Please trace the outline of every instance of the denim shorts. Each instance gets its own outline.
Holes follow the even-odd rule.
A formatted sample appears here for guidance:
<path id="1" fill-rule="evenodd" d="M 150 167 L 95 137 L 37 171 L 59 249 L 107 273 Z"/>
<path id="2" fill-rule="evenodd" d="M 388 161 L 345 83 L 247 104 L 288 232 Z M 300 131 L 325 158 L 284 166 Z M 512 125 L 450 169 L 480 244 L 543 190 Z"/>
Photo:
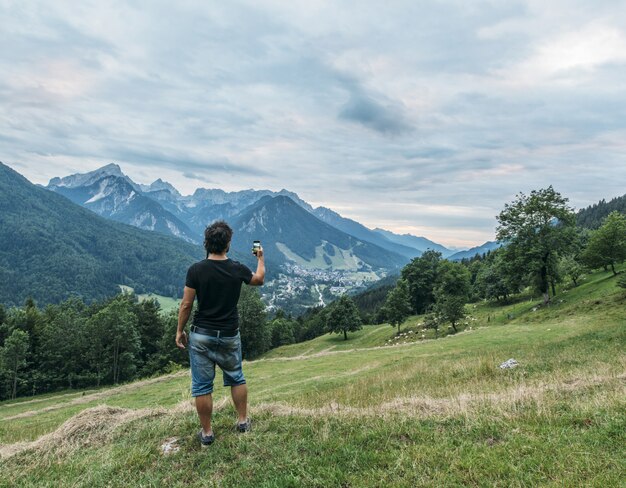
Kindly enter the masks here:
<path id="1" fill-rule="evenodd" d="M 212 393 L 215 374 L 215 364 L 219 366 L 223 374 L 223 386 L 234 386 L 246 384 L 242 369 L 242 361 L 241 340 L 239 332 L 235 337 L 217 337 L 191 332 L 189 338 L 189 350 L 192 380 L 191 395 L 195 397 Z"/>

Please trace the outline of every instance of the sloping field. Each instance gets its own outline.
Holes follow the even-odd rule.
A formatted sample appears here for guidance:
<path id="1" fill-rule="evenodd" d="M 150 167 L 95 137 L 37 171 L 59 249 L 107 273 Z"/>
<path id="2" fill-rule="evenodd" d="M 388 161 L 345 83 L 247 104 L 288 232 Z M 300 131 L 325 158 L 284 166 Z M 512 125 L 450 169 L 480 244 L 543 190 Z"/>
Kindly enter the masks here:
<path id="1" fill-rule="evenodd" d="M 253 433 L 238 436 L 233 429 L 234 414 L 222 387 L 216 387 L 215 445 L 201 451 L 195 438 L 199 424 L 189 400 L 187 371 L 104 390 L 51 396 L 0 405 L 1 486 L 528 486 L 621 486 L 626 470 L 626 354 L 626 293 L 617 289 L 608 274 L 591 276 L 586 284 L 563 295 L 564 302 L 532 312 L 537 303 L 521 302 L 503 309 L 484 304 L 473 310 L 473 329 L 438 340 L 421 340 L 393 346 L 383 346 L 395 330 L 387 325 L 366 327 L 346 341 L 334 335 L 282 349 L 267 358 L 244 365 L 249 385 Z M 180 450 L 169 456 L 162 455 L 161 444 L 174 437 Z M 513 370 L 500 370 L 497 365 L 513 356 L 521 365 Z"/>

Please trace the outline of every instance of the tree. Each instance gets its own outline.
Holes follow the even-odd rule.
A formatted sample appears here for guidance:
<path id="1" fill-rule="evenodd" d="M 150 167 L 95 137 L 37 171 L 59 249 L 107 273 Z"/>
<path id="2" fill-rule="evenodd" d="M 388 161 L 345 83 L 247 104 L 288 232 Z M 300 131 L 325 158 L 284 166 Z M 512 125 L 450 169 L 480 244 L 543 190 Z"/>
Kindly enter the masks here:
<path id="1" fill-rule="evenodd" d="M 44 314 L 44 326 L 41 337 L 41 351 L 38 358 L 37 370 L 45 373 L 46 389 L 65 387 L 73 388 L 77 379 L 80 375 L 88 345 L 90 341 L 89 335 L 85 333 L 85 328 L 87 319 L 84 313 L 85 307 L 81 301 L 75 298 L 71 298 L 58 305 L 46 307 Z"/>
<path id="2" fill-rule="evenodd" d="M 435 337 L 438 338 L 439 327 L 442 320 L 436 314 L 431 312 L 424 317 L 423 326 L 426 329 L 431 329 L 435 331 Z"/>
<path id="3" fill-rule="evenodd" d="M 435 290 L 435 310 L 440 319 L 445 322 L 450 322 L 455 332 L 457 331 L 456 325 L 465 315 L 465 305 L 468 299 L 470 291 L 470 272 L 466 267 L 459 263 L 445 261 L 440 264 L 440 273 Z"/>
<path id="4" fill-rule="evenodd" d="M 510 265 L 504 258 L 504 252 L 501 248 L 489 254 L 489 255 L 483 262 L 476 275 L 474 286 L 474 296 L 490 300 L 494 299 L 498 301 L 503 300 L 507 301 L 509 296 L 519 291 L 521 284 L 520 274 L 513 272 Z"/>
<path id="5" fill-rule="evenodd" d="M 434 288 L 437 276 L 438 267 L 441 260 L 441 253 L 432 250 L 428 250 L 419 257 L 414 259 L 402 269 L 401 277 L 407 281 L 409 286 L 409 293 L 413 312 L 419 314 L 425 312 L 434 301 Z"/>
<path id="6" fill-rule="evenodd" d="M 328 331 L 326 325 L 327 319 L 328 307 L 317 306 L 309 309 L 301 316 L 298 319 L 299 327 L 297 328 L 296 341 L 299 342 L 309 340 L 322 335 Z"/>
<path id="7" fill-rule="evenodd" d="M 397 326 L 399 334 L 401 325 L 411 313 L 411 307 L 408 282 L 404 279 L 400 279 L 392 290 L 388 293 L 384 308 L 384 315 L 389 322 L 391 326 Z"/>
<path id="8" fill-rule="evenodd" d="M 271 330 L 271 347 L 273 348 L 295 343 L 294 328 L 294 322 L 285 317 L 284 312 L 280 318 L 276 318 L 272 321 L 270 326 Z"/>
<path id="9" fill-rule="evenodd" d="M 187 350 L 180 350 L 174 344 L 174 340 L 177 328 L 178 320 L 178 309 L 171 309 L 160 321 L 160 335 L 157 350 L 148 360 L 142 370 L 147 374 L 152 374 L 167 371 L 173 363 L 185 367 L 189 367 L 189 355 Z"/>
<path id="10" fill-rule="evenodd" d="M 574 287 L 578 286 L 578 282 L 583 276 L 584 268 L 573 256 L 569 255 L 561 258 L 559 265 L 560 272 L 563 276 L 567 276 L 573 281 Z"/>
<path id="11" fill-rule="evenodd" d="M 615 269 L 615 264 L 623 262 L 626 258 L 626 217 L 618 212 L 614 211 L 608 215 L 599 229 L 592 233 L 587 248 L 583 254 L 584 260 L 588 263 L 590 267 L 595 268 L 602 266 L 610 266 L 614 275 L 618 275 Z"/>
<path id="12" fill-rule="evenodd" d="M 149 363 L 153 356 L 157 354 L 159 346 L 159 341 L 163 331 L 163 321 L 160 315 L 160 303 L 154 298 L 134 303 L 134 312 L 137 318 L 137 325 L 141 346 L 141 350 L 138 356 L 138 361 L 141 365 L 143 374 L 151 374 L 150 367 L 144 366 Z M 132 295 L 128 300 L 135 302 L 136 298 Z"/>
<path id="13" fill-rule="evenodd" d="M 267 324 L 265 308 L 256 289 L 248 286 L 243 286 L 238 306 L 239 318 L 239 325 L 242 343 L 242 356 L 247 359 L 252 359 L 259 356 L 269 350 L 271 342 L 271 332 Z"/>
<path id="14" fill-rule="evenodd" d="M 17 387 L 20 370 L 24 368 L 27 363 L 26 358 L 29 347 L 29 336 L 27 332 L 16 328 L 6 340 L 4 346 L 0 351 L 2 360 L 4 367 L 9 373 L 11 381 L 11 398 L 15 398 L 17 393 Z"/>
<path id="15" fill-rule="evenodd" d="M 330 333 L 344 333 L 344 340 L 347 340 L 347 332 L 356 331 L 362 329 L 362 321 L 358 310 L 353 300 L 348 295 L 344 294 L 333 304 L 327 318 L 327 327 Z"/>
<path id="16" fill-rule="evenodd" d="M 520 193 L 513 202 L 505 205 L 504 209 L 498 216 L 497 239 L 506 243 L 504 256 L 513 266 L 513 271 L 522 274 L 528 273 L 535 282 L 544 299 L 544 304 L 549 302 L 549 287 L 551 280 L 556 274 L 557 257 L 566 254 L 574 239 L 574 214 L 571 208 L 567 205 L 568 199 L 563 197 L 550 186 L 546 189 L 534 190 L 528 195 Z"/>
<path id="17" fill-rule="evenodd" d="M 140 350 L 140 339 L 137 327 L 137 317 L 132 311 L 132 305 L 125 296 L 121 295 L 115 298 L 105 307 L 90 317 L 87 328 L 90 341 L 88 352 L 91 364 L 96 369 L 97 386 L 99 386 L 102 379 L 110 373 L 113 383 L 117 383 L 122 379 L 132 379 L 137 369 L 136 359 Z"/>

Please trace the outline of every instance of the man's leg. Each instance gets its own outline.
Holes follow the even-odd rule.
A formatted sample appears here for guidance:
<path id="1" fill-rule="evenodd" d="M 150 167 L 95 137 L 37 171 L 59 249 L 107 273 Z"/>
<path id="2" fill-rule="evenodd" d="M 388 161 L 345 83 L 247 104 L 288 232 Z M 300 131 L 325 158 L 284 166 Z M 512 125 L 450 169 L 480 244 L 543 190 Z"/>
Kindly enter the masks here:
<path id="1" fill-rule="evenodd" d="M 199 396 L 195 397 L 196 409 L 205 435 L 209 435 L 212 433 L 211 426 L 211 421 L 213 404 L 212 399 L 212 394 L 207 394 Z"/>
<path id="2" fill-rule="evenodd" d="M 247 418 L 247 384 L 240 384 L 242 385 L 231 386 L 231 394 L 238 416 L 238 422 L 242 423 L 246 422 Z"/>

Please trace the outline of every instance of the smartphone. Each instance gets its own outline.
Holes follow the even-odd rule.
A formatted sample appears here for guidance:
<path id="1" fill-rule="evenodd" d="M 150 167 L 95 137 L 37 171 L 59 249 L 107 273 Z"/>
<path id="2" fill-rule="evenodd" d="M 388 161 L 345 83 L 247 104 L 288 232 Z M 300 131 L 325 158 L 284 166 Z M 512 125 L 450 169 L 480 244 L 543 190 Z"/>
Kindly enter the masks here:
<path id="1" fill-rule="evenodd" d="M 252 253 L 256 256 L 257 252 L 261 247 L 261 242 L 258 240 L 254 240 L 256 241 L 253 241 Z"/>

